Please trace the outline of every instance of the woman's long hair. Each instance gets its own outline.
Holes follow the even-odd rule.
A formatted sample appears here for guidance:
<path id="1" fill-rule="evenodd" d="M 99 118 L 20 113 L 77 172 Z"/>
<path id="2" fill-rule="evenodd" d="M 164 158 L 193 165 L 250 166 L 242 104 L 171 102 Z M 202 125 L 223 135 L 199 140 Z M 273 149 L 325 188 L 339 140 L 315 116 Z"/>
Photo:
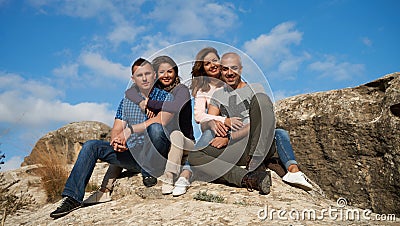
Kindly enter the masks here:
<path id="1" fill-rule="evenodd" d="M 159 56 L 155 58 L 152 62 L 152 65 L 155 72 L 157 76 L 157 80 L 155 84 L 155 87 L 162 89 L 168 92 L 169 92 L 179 84 L 180 84 L 180 80 L 178 72 L 178 67 L 174 60 L 170 57 L 165 55 L 163 56 Z M 161 64 L 164 64 L 162 63 L 166 63 L 170 65 L 171 65 L 175 73 L 175 78 L 173 82 L 168 86 L 164 86 L 158 79 L 158 70 Z"/>
<path id="2" fill-rule="evenodd" d="M 207 47 L 202 49 L 197 53 L 194 64 L 192 68 L 191 75 L 192 73 L 192 82 L 190 86 L 190 88 L 192 92 L 192 96 L 195 97 L 198 91 L 200 90 L 204 92 L 208 92 L 210 90 L 210 86 L 209 84 L 211 80 L 204 69 L 204 57 L 210 53 L 214 53 L 217 57 L 219 61 L 220 58 L 216 49 L 212 47 Z M 217 85 L 222 87 L 222 83 Z"/>

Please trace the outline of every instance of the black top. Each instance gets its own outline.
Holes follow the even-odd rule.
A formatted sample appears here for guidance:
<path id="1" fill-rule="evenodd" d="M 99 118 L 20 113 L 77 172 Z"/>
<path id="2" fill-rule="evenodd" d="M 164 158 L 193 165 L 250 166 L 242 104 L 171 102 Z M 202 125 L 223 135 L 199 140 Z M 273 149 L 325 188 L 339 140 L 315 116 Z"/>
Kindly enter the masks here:
<path id="1" fill-rule="evenodd" d="M 148 100 L 147 107 L 150 110 L 154 112 L 164 111 L 169 112 L 174 114 L 173 118 L 166 127 L 171 132 L 174 130 L 178 130 L 182 132 L 186 137 L 190 139 L 195 140 L 193 131 L 192 120 L 192 113 L 191 98 L 189 90 L 187 86 L 183 84 L 179 84 L 169 92 L 174 96 L 173 101 L 166 101 Z M 144 98 L 138 93 L 137 89 L 130 88 L 125 93 L 126 97 L 138 105 Z"/>

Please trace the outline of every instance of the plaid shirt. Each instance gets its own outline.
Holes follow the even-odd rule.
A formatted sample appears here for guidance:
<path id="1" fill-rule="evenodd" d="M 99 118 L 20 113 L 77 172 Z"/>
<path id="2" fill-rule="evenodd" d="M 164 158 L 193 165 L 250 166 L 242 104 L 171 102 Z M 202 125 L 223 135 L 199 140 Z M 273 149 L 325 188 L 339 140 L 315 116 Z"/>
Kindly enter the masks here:
<path id="1" fill-rule="evenodd" d="M 127 98 L 125 98 L 120 103 L 122 111 L 122 120 L 127 122 L 128 125 L 133 125 L 142 123 L 148 119 L 147 115 L 143 112 L 139 106 Z M 163 101 L 173 101 L 173 96 L 167 92 L 158 88 L 154 88 L 150 94 L 148 98 L 152 100 Z M 127 144 L 128 148 L 134 147 L 135 145 L 144 143 L 144 133 L 134 133 L 127 139 Z M 118 109 L 117 112 L 118 115 Z M 139 93 L 141 96 L 140 92 Z"/>
<path id="2" fill-rule="evenodd" d="M 115 119 L 117 119 L 122 120 L 122 116 L 123 106 L 124 98 L 122 99 L 121 100 L 117 109 L 116 116 L 115 114 Z"/>

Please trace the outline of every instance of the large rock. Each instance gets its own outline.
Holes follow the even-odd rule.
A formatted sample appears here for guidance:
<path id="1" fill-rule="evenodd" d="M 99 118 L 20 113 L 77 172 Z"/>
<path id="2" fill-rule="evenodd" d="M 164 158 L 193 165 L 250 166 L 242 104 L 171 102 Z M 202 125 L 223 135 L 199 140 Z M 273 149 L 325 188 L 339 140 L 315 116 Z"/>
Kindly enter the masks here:
<path id="1" fill-rule="evenodd" d="M 29 156 L 25 157 L 24 161 L 21 166 L 28 165 L 32 165 L 37 163 L 35 160 L 40 153 L 47 152 L 51 152 L 56 153 L 61 158 L 65 159 L 67 164 L 72 164 L 74 163 L 81 148 L 83 143 L 88 140 L 97 139 L 109 140 L 111 128 L 107 125 L 103 123 L 99 122 L 91 121 L 85 121 L 81 122 L 77 122 L 71 123 L 57 130 L 50 132 L 38 140 Z"/>
<path id="2" fill-rule="evenodd" d="M 353 88 L 308 94 L 291 97 L 280 101 L 276 104 L 277 126 L 288 130 L 298 159 L 303 171 L 312 179 L 317 182 L 330 198 L 335 199 L 342 197 L 347 198 L 351 204 L 363 208 L 371 208 L 375 212 L 400 214 L 400 194 L 400 73 L 394 73 L 385 76 L 375 81 Z"/>
<path id="3" fill-rule="evenodd" d="M 213 183 L 194 181 L 186 194 L 176 197 L 161 194 L 161 181 L 154 187 L 148 188 L 143 185 L 141 176 L 125 177 L 117 180 L 112 197 L 113 201 L 78 209 L 64 217 L 54 220 L 49 217 L 50 212 L 54 211 L 59 204 L 45 204 L 27 211 L 22 211 L 6 218 L 5 225 L 319 225 L 366 225 L 370 224 L 379 225 L 398 225 L 400 221 L 374 221 L 376 214 L 370 213 L 366 215 L 370 220 L 363 217 L 364 210 L 349 206 L 342 209 L 354 211 L 360 214 L 359 220 L 346 220 L 358 218 L 347 218 L 335 212 L 329 216 L 327 212 L 330 208 L 340 210 L 338 203 L 324 198 L 316 193 L 312 194 L 285 184 L 279 176 L 273 172 L 271 192 L 269 195 L 261 195 L 256 191 L 250 192 L 245 188 L 240 188 Z M 200 201 L 193 198 L 200 192 L 205 192 L 210 195 L 216 195 L 224 199 L 221 203 Z M 91 180 L 100 183 L 108 164 L 98 163 Z M 89 192 L 84 195 L 89 197 Z"/>

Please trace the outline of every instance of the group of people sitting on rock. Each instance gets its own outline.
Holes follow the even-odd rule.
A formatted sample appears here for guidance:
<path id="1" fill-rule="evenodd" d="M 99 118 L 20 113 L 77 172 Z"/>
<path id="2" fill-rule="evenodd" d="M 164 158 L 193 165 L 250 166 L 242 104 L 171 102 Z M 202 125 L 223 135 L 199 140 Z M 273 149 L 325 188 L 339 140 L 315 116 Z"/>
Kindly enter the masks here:
<path id="1" fill-rule="evenodd" d="M 232 52 L 225 53 L 220 57 L 216 49 L 211 46 L 199 50 L 192 67 L 192 79 L 189 87 L 180 82 L 178 66 L 172 58 L 164 55 L 157 57 L 151 62 L 139 57 L 132 65 L 132 86 L 126 90 L 124 98 L 120 101 L 111 132 L 111 141 L 91 140 L 84 143 L 62 193 L 63 199 L 58 208 L 49 215 L 53 218 L 59 218 L 84 205 L 110 201 L 115 180 L 124 169 L 141 172 L 143 183 L 147 188 L 157 184 L 157 180 L 161 181 L 161 192 L 165 195 L 179 196 L 185 194 L 193 180 L 218 181 L 244 188 L 257 190 L 262 194 L 270 194 L 271 174 L 267 167 L 270 160 L 276 151 L 284 171 L 280 175 L 285 182 L 308 191 L 313 187 L 298 167 L 288 134 L 284 129 L 275 129 L 275 117 L 272 102 L 260 84 L 249 84 L 242 80 L 242 62 L 239 54 Z M 86 186 L 98 160 L 109 163 L 109 167 L 105 175 L 100 188 L 83 201 Z M 193 114 L 196 123 L 200 124 L 202 133 L 196 143 L 193 130 L 192 119 Z M 194 96 L 194 107 L 190 100 Z"/>

